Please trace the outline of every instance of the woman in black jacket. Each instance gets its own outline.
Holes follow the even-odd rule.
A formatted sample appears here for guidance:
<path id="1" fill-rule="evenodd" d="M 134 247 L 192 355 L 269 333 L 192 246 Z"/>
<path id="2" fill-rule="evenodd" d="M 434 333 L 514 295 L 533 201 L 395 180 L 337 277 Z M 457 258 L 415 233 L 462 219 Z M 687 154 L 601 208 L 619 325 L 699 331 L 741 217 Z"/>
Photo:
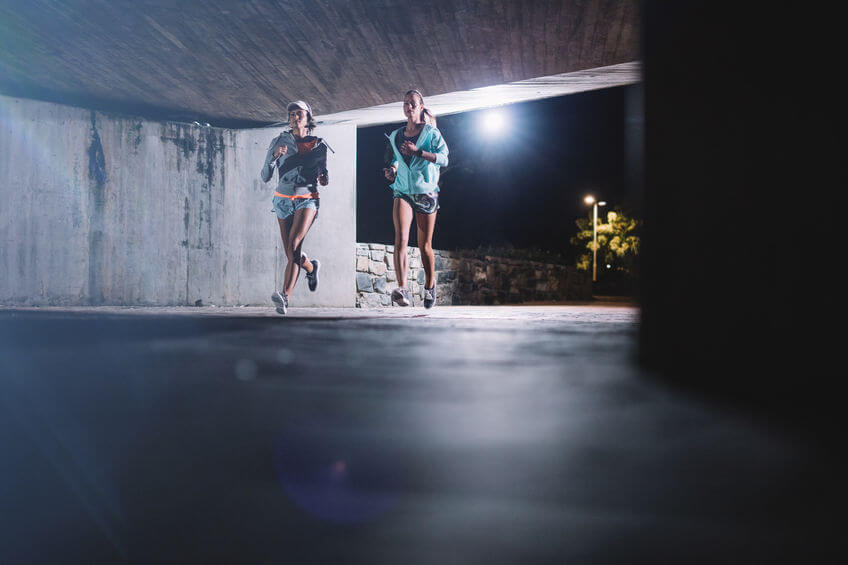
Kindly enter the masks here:
<path id="1" fill-rule="evenodd" d="M 291 128 L 274 139 L 269 147 L 261 173 L 264 183 L 270 180 L 276 168 L 278 175 L 278 182 L 272 202 L 277 217 L 287 262 L 284 272 L 282 291 L 275 290 L 271 297 L 279 314 L 287 314 L 288 298 L 293 291 L 301 269 L 305 270 L 310 292 L 318 288 L 318 273 L 321 263 L 316 259 L 309 259 L 302 250 L 304 240 L 317 215 L 320 202 L 317 185 L 326 186 L 328 182 L 326 143 L 311 133 L 316 127 L 309 104 L 303 101 L 295 101 L 288 105 L 288 118 Z"/>

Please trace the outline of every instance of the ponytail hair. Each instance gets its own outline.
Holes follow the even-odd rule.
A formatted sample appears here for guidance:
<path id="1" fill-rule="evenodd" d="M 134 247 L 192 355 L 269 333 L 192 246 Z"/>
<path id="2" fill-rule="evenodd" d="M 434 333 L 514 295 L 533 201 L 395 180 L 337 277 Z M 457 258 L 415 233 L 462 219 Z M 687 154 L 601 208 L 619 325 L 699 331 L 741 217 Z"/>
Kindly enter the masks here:
<path id="1" fill-rule="evenodd" d="M 306 125 L 307 133 L 308 135 L 312 135 L 314 130 L 317 126 L 317 124 L 312 115 L 310 111 L 307 116 L 307 127 Z"/>
<path id="2" fill-rule="evenodd" d="M 423 96 L 419 90 L 415 89 L 411 89 L 405 93 L 405 97 L 411 94 L 417 95 L 421 103 L 422 107 L 422 116 L 426 124 L 436 127 L 436 119 L 434 115 L 428 108 L 424 107 L 424 103 Z"/>
<path id="3" fill-rule="evenodd" d="M 425 122 L 433 127 L 436 127 L 436 119 L 435 117 L 428 108 L 424 107 L 422 110 L 422 115 Z"/>

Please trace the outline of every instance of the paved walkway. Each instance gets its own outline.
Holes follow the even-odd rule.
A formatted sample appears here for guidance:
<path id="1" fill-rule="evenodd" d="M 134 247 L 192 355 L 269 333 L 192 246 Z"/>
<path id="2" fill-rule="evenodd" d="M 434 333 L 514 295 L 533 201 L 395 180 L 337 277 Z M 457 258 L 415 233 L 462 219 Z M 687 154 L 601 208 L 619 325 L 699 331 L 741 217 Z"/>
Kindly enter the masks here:
<path id="1" fill-rule="evenodd" d="M 511 306 L 438 306 L 428 310 L 421 307 L 400 308 L 396 307 L 365 309 L 358 308 L 290 307 L 286 318 L 308 318 L 359 319 L 380 317 L 403 318 L 429 317 L 434 319 L 461 318 L 532 318 L 563 319 L 574 315 L 587 316 L 599 315 L 599 319 L 605 319 L 613 312 L 625 314 L 631 322 L 638 313 L 636 305 L 616 301 L 582 303 L 576 302 L 565 304 L 542 304 Z M 150 307 L 105 306 L 95 307 L 82 306 L 76 307 L 10 307 L 0 306 L 0 313 L 19 313 L 90 314 L 109 314 L 155 316 L 223 317 L 234 318 L 261 317 L 282 318 L 272 306 L 264 307 L 249 306 L 237 307 L 194 307 L 190 306 Z"/>
<path id="2" fill-rule="evenodd" d="M 438 307 L 434 309 L 293 309 L 283 318 L 268 308 L 168 308 L 0 309 L 0 498 L 7 521 L 0 531 L 0 562 L 279 563 L 690 563 L 821 562 L 837 540 L 843 467 L 799 438 L 732 409 L 704 403 L 662 386 L 635 364 L 638 310 L 618 303 L 548 307 Z"/>

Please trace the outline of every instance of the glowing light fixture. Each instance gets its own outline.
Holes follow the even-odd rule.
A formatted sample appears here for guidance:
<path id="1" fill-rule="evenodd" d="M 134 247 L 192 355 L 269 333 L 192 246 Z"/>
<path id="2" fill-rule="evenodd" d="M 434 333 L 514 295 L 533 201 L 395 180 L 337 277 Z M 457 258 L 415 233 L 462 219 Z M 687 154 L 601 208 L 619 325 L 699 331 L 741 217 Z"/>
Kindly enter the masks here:
<path id="1" fill-rule="evenodd" d="M 593 206 L 593 252 L 593 282 L 597 282 L 597 270 L 596 266 L 597 264 L 597 216 L 599 206 L 605 206 L 607 202 L 603 201 L 597 202 L 593 195 L 587 195 L 584 199 L 585 204 Z"/>
<path id="2" fill-rule="evenodd" d="M 506 118 L 502 111 L 496 109 L 494 110 L 489 110 L 483 115 L 482 120 L 483 129 L 488 133 L 496 133 L 504 129 L 506 125 Z"/>

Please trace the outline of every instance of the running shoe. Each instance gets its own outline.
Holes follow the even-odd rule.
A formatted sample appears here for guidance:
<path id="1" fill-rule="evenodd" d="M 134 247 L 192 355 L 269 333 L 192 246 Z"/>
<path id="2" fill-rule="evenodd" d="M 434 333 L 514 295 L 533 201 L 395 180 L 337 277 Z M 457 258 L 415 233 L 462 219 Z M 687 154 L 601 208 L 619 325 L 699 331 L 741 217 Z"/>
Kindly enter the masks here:
<path id="1" fill-rule="evenodd" d="M 306 276 L 309 290 L 314 292 L 318 286 L 318 274 L 320 266 L 320 262 L 316 259 L 312 259 L 311 262 L 313 266 L 313 269 L 312 273 L 307 273 Z"/>
<path id="2" fill-rule="evenodd" d="M 286 315 L 287 313 L 288 304 L 287 295 L 281 293 L 275 290 L 271 297 L 272 300 L 276 306 L 276 312 L 282 315 Z"/>
<path id="3" fill-rule="evenodd" d="M 426 309 L 430 309 L 435 304 L 436 294 L 435 290 L 435 286 L 429 289 L 424 288 L 423 295 L 423 304 Z"/>
<path id="4" fill-rule="evenodd" d="M 411 298 L 407 289 L 403 288 L 397 288 L 393 290 L 391 297 L 392 302 L 397 304 L 402 307 L 409 306 L 412 302 Z"/>

